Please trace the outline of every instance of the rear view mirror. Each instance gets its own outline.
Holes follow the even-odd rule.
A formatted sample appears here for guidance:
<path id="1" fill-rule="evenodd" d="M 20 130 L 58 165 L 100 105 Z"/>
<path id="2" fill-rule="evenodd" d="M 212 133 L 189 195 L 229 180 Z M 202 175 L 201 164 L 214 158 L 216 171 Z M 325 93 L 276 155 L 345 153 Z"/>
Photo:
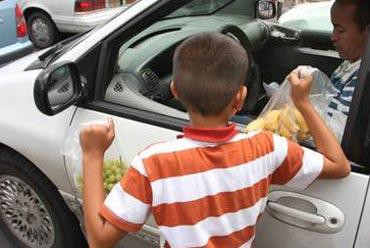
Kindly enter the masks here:
<path id="1" fill-rule="evenodd" d="M 84 89 L 83 85 L 81 83 L 75 64 L 70 62 L 62 62 L 48 67 L 40 73 L 36 80 L 34 88 L 34 100 L 39 110 L 45 114 L 49 115 L 53 115 L 58 113 L 77 102 L 82 97 Z"/>
<path id="2" fill-rule="evenodd" d="M 257 2 L 256 10 L 257 16 L 257 17 L 261 19 L 271 19 L 275 17 L 276 13 L 276 9 L 275 4 L 271 1 L 265 0 L 261 0 Z"/>

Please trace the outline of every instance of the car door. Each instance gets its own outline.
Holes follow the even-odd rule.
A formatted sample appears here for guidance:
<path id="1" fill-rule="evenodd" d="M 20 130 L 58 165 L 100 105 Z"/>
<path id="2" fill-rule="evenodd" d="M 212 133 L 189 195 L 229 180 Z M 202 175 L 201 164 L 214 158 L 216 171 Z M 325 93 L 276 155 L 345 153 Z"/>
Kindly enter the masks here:
<path id="1" fill-rule="evenodd" d="M 369 72 L 370 38 L 367 45 L 367 53 L 362 59 L 362 63 L 360 71 L 359 82 L 356 89 L 342 142 L 342 146 L 353 168 L 349 177 L 339 180 L 317 180 L 312 185 L 302 192 L 294 193 L 285 188 L 273 188 L 270 193 L 265 213 L 261 217 L 257 230 L 256 241 L 257 247 L 291 248 L 296 247 L 323 247 L 327 248 L 342 247 L 369 247 L 368 233 L 369 229 L 369 197 L 368 199 L 369 171 L 369 117 L 370 111 L 368 106 L 369 90 L 370 83 Z M 325 61 L 328 63 L 332 60 L 337 61 L 333 58 L 325 58 L 325 50 L 312 61 L 318 59 L 320 63 Z M 299 57 L 299 46 L 295 45 L 291 47 Z"/>
<path id="2" fill-rule="evenodd" d="M 154 5 L 154 10 L 141 13 L 128 24 L 112 32 L 98 44 L 89 50 L 88 55 L 77 61 L 77 67 L 82 74 L 81 80 L 86 82 L 88 100 L 78 106 L 71 122 L 71 126 L 77 126 L 82 123 L 104 120 L 111 115 L 115 123 L 116 137 L 122 145 L 124 159 L 129 163 L 138 152 L 151 144 L 168 140 L 175 139 L 183 125 L 187 123 L 187 117 L 185 113 L 172 107 L 163 104 L 159 97 L 168 94 L 170 76 L 171 62 L 172 58 L 171 53 L 179 42 L 194 33 L 208 30 L 220 22 L 219 18 L 215 18 L 210 27 L 203 25 L 208 17 L 198 17 L 200 27 L 193 24 L 181 31 L 181 27 L 193 22 L 186 21 L 182 24 L 179 19 L 172 19 L 173 15 L 160 23 L 153 22 L 162 16 L 166 16 L 189 1 L 161 1 L 162 7 Z M 230 6 L 231 0 L 208 1 L 200 0 L 180 11 L 176 15 L 182 15 L 194 9 L 207 10 L 211 13 L 226 6 Z M 158 246 L 159 238 L 159 233 L 152 218 L 150 218 L 138 236 L 149 242 L 151 246 Z M 155 1 L 143 3 L 143 1 L 132 6 L 124 13 L 129 17 L 134 8 L 149 8 Z M 72 161 L 66 159 L 66 169 L 72 168 Z M 250 0 L 246 8 L 253 9 L 254 3 Z M 151 94 L 156 86 L 161 94 Z M 144 83 L 145 89 L 137 89 L 138 85 Z M 244 20 L 249 21 L 250 16 L 246 16 Z M 125 18 L 124 15 L 116 18 Z"/>
<path id="3" fill-rule="evenodd" d="M 345 140 L 342 144 L 346 152 L 349 154 L 353 161 L 357 161 L 359 166 L 367 169 L 363 172 L 369 174 L 370 156 L 369 142 L 370 132 L 370 107 L 368 104 L 368 100 L 370 96 L 370 34 L 367 43 L 367 47 L 365 56 L 363 56 L 359 79 L 359 85 L 357 85 L 351 108 L 350 118 L 347 124 L 345 134 Z M 370 228 L 370 199 L 369 197 L 370 191 L 367 189 L 366 200 L 363 206 L 362 215 L 359 224 L 357 236 L 355 242 L 354 247 L 359 248 L 364 248 L 369 246 L 370 242 L 370 236 L 368 235 Z"/>
<path id="4" fill-rule="evenodd" d="M 130 32 L 139 33 L 141 28 L 137 28 L 131 22 L 128 26 L 129 32 L 125 28 L 121 28 L 122 31 L 114 32 L 103 41 L 88 52 L 88 55 L 83 57 L 77 64 L 80 72 L 84 72 L 82 76 L 87 84 L 88 98 L 87 103 L 83 103 L 79 105 L 71 121 L 71 126 L 77 126 L 83 123 L 106 120 L 108 116 L 113 117 L 115 128 L 116 136 L 118 143 L 122 144 L 123 158 L 129 164 L 136 154 L 151 144 L 176 138 L 181 128 L 187 121 L 184 113 L 164 107 L 166 113 L 159 114 L 152 111 L 148 111 L 145 107 L 135 106 L 127 106 L 124 100 L 125 96 L 118 87 L 115 80 L 119 83 L 117 75 L 112 77 L 117 72 L 113 72 L 117 65 L 117 55 L 119 52 L 119 47 L 115 44 L 117 39 L 121 40 L 120 45 L 126 38 L 116 38 L 124 34 L 128 37 L 135 35 Z M 140 232 L 128 238 L 125 238 L 125 245 L 132 245 L 132 247 L 159 247 L 160 235 L 153 219 L 149 219 Z M 138 25 L 143 25 L 142 22 L 150 26 L 150 18 L 153 19 L 153 12 L 157 14 L 159 7 L 153 7 L 157 1 L 152 1 L 144 3 L 144 1 L 131 7 L 125 15 L 130 16 L 131 13 L 137 14 L 140 12 L 133 9 L 137 8 L 140 11 L 151 6 L 156 10 L 144 12 L 138 15 L 146 16 L 144 20 L 140 18 L 132 19 Z M 168 1 L 162 1 L 162 5 L 166 5 L 168 10 L 160 14 L 161 16 L 184 4 L 187 1 L 179 1 L 175 4 L 167 4 Z M 66 158 L 65 162 L 66 170 L 72 166 L 72 161 Z M 123 98 L 121 99 L 107 99 L 107 93 L 111 89 L 111 97 Z M 150 105 L 156 107 L 156 103 L 152 101 L 148 101 Z M 120 85 L 124 93 L 127 89 L 124 85 Z M 78 204 L 82 205 L 81 199 L 77 199 Z M 180 118 L 172 117 L 178 115 Z M 117 104 L 118 101 L 123 104 Z"/>

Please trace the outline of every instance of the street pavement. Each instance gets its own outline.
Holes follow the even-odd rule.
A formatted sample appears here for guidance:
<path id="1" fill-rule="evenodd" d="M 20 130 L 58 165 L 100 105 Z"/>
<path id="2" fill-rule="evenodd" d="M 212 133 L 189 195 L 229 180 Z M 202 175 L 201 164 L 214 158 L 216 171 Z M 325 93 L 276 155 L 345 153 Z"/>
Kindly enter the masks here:
<path id="1" fill-rule="evenodd" d="M 8 234 L 3 231 L 3 227 L 1 225 L 0 228 L 0 247 L 3 248 L 17 248 L 11 241 L 11 240 L 8 235 Z"/>
<path id="2" fill-rule="evenodd" d="M 150 245 L 150 244 L 136 238 L 128 235 L 114 248 L 134 248 L 132 247 L 139 248 L 156 248 L 151 246 Z M 5 233 L 2 226 L 0 226 L 0 247 L 3 248 L 19 248 L 12 242 L 7 233 Z"/>

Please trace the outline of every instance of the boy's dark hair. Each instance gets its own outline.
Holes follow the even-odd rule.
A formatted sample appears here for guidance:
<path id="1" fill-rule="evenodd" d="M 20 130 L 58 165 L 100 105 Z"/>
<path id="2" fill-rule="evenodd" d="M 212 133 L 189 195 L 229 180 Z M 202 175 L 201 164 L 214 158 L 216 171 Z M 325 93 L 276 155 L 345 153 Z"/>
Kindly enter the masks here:
<path id="1" fill-rule="evenodd" d="M 245 80 L 248 69 L 248 58 L 245 49 L 238 43 L 229 37 L 219 33 L 213 32 L 208 32 L 195 35 L 189 38 L 177 47 L 173 60 L 173 80 L 180 100 L 188 110 L 196 111 L 204 116 L 213 116 L 221 113 L 230 102 Z"/>
<path id="2" fill-rule="evenodd" d="M 333 5 L 332 8 L 336 7 L 337 6 L 348 5 L 352 4 L 356 6 L 356 8 L 353 14 L 353 19 L 358 26 L 360 30 L 361 31 L 365 31 L 366 27 L 367 29 L 369 24 L 370 26 L 370 1 L 368 0 L 336 0 Z"/>

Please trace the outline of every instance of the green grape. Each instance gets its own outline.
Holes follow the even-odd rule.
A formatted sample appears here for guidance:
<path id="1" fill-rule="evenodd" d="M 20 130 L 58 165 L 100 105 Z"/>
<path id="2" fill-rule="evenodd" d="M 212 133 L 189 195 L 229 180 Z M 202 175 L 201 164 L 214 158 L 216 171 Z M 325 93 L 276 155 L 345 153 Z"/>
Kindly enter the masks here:
<path id="1" fill-rule="evenodd" d="M 124 174 L 125 174 L 127 170 L 127 166 L 120 158 L 115 160 L 110 160 L 104 161 L 103 172 L 103 177 L 104 191 L 106 195 L 111 191 L 115 184 L 119 182 Z M 82 174 L 80 174 L 76 176 L 76 185 L 79 192 L 82 193 Z"/>
<path id="2" fill-rule="evenodd" d="M 77 185 L 77 189 L 81 192 L 82 192 L 83 181 L 82 174 L 78 174 L 80 175 L 77 175 L 76 180 Z"/>

